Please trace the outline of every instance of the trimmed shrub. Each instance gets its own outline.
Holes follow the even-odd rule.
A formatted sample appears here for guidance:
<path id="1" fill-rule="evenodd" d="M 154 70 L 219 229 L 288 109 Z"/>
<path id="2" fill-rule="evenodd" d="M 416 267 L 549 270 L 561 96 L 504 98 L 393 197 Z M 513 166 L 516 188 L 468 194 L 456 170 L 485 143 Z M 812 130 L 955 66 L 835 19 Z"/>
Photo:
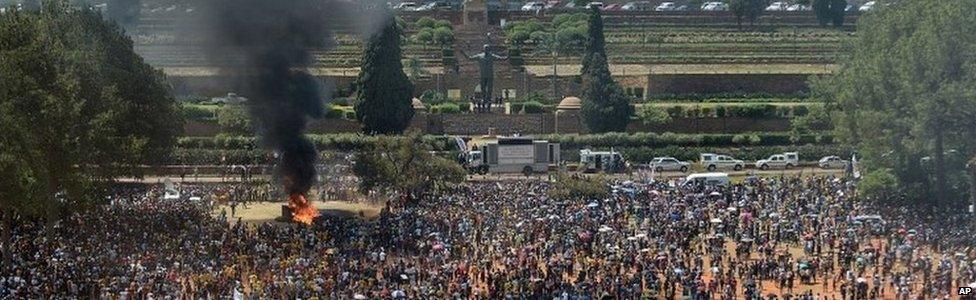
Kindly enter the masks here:
<path id="1" fill-rule="evenodd" d="M 326 104 L 324 118 L 329 119 L 338 119 L 343 117 L 344 115 L 344 110 L 340 107 L 334 105 L 330 104 Z"/>
<path id="2" fill-rule="evenodd" d="M 435 105 L 431 106 L 430 111 L 434 114 L 454 114 L 460 112 L 460 108 L 458 104 L 452 103 L 442 103 Z"/>
<path id="3" fill-rule="evenodd" d="M 521 103 L 521 108 L 519 111 L 522 113 L 527 113 L 525 114 L 534 113 L 542 113 L 545 111 L 544 106 L 542 103 L 534 101 L 529 101 L 531 102 L 527 102 Z"/>
<path id="4" fill-rule="evenodd" d="M 212 121 L 216 119 L 216 115 L 217 107 L 208 105 L 200 105 L 184 104 L 181 108 L 182 115 L 185 120 L 204 121 Z"/>
<path id="5" fill-rule="evenodd" d="M 646 125 L 654 125 L 665 124 L 671 122 L 672 120 L 671 116 L 664 110 L 659 107 L 649 105 L 645 105 L 640 107 L 637 111 L 637 117 L 640 122 Z"/>

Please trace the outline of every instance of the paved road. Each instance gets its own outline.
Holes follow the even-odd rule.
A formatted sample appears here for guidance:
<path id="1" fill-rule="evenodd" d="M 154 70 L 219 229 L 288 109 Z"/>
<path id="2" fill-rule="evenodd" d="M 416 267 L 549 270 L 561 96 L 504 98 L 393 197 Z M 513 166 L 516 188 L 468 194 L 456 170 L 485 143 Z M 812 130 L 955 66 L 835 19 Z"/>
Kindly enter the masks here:
<path id="1" fill-rule="evenodd" d="M 176 184 L 181 182 L 190 183 L 236 183 L 241 181 L 239 176 L 231 176 L 222 178 L 216 175 L 209 174 L 200 176 L 187 176 L 182 179 L 178 175 L 162 176 L 149 176 L 141 178 L 119 178 L 118 181 L 128 183 L 138 182 L 141 183 L 161 183 L 168 179 Z M 819 175 L 826 175 L 830 174 L 839 175 L 843 175 L 843 170 L 828 170 L 812 167 L 806 167 L 789 170 L 768 170 L 718 171 L 728 173 L 732 178 L 740 177 L 744 177 L 752 173 L 765 177 L 808 175 L 812 174 Z M 469 180 L 475 181 L 520 180 L 527 179 L 524 175 L 517 173 L 513 174 L 501 174 L 473 175 L 469 177 Z M 655 172 L 654 178 L 681 178 L 696 172 L 692 171 L 687 173 L 675 172 Z M 252 181 L 263 182 L 271 180 L 271 175 L 256 175 L 252 177 Z M 630 178 L 639 174 L 634 173 L 632 174 L 615 174 L 610 176 L 616 178 Z M 538 174 L 528 177 L 528 179 L 544 179 L 548 178 L 548 174 Z M 650 173 L 644 173 L 645 176 L 650 176 Z"/>

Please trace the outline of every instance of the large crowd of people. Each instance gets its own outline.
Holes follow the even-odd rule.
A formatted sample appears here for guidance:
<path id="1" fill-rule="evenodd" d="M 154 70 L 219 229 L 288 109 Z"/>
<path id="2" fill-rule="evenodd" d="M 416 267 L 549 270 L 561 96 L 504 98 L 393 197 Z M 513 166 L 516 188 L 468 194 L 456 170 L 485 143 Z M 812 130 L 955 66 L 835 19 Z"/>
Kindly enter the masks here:
<path id="1" fill-rule="evenodd" d="M 393 201 L 374 219 L 322 217 L 311 226 L 265 223 L 232 222 L 233 214 L 214 213 L 211 194 L 236 199 L 252 193 L 271 193 L 260 189 L 215 185 L 183 186 L 183 198 L 164 200 L 162 187 L 155 185 L 128 185 L 116 187 L 110 202 L 95 209 L 69 213 L 51 229 L 42 222 L 16 217 L 8 250 L 11 258 L 0 266 L 0 299 L 98 298 L 103 299 L 462 299 L 639 299 L 951 299 L 959 288 L 976 283 L 976 239 L 972 216 L 948 214 L 937 220 L 924 219 L 908 208 L 884 209 L 851 199 L 856 193 L 853 183 L 833 177 L 767 178 L 726 187 L 685 186 L 672 182 L 609 182 L 610 196 L 603 199 L 550 199 L 547 181 L 467 182 L 453 191 L 408 204 Z M 194 194 L 203 200 L 188 200 Z"/>

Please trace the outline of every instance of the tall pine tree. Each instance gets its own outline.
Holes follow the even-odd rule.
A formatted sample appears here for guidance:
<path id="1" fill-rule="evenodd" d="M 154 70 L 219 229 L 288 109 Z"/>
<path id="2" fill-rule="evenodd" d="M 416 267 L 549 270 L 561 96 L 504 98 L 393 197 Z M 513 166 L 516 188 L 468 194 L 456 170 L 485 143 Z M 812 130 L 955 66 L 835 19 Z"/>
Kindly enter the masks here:
<path id="1" fill-rule="evenodd" d="M 606 58 L 605 43 L 605 39 L 603 29 L 603 22 L 600 10 L 595 5 L 589 13 L 588 22 L 588 37 L 585 41 L 580 73 L 584 74 L 588 73 L 591 65 L 593 64 L 594 56 L 598 54 Z"/>
<path id="2" fill-rule="evenodd" d="M 411 100 L 414 88 L 403 70 L 400 41 L 402 36 L 402 30 L 390 13 L 385 27 L 379 32 L 370 37 L 364 53 L 362 69 L 357 81 L 358 91 L 357 102 L 355 106 L 357 118 L 363 126 L 364 133 L 371 134 L 401 134 L 408 125 L 414 114 Z"/>
<path id="3" fill-rule="evenodd" d="M 582 77 L 584 89 L 584 98 L 582 109 L 584 120 L 589 130 L 593 132 L 625 131 L 634 109 L 623 95 L 622 90 L 613 79 L 610 72 L 606 56 L 602 17 L 598 9 L 593 9 L 590 14 L 588 30 L 588 38 L 582 64 Z"/>

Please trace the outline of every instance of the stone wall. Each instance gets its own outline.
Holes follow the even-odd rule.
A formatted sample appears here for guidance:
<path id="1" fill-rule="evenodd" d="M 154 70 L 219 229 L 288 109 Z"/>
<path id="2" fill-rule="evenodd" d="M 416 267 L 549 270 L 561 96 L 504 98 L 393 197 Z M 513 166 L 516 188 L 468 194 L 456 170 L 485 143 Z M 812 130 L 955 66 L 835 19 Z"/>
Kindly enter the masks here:
<path id="1" fill-rule="evenodd" d="M 554 133 L 565 133 L 569 134 L 574 133 L 585 133 L 587 130 L 579 111 L 558 111 L 555 115 Z"/>
<path id="2" fill-rule="evenodd" d="M 684 94 L 693 93 L 700 94 L 737 92 L 750 93 L 762 92 L 775 94 L 784 93 L 804 92 L 809 90 L 808 81 L 810 75 L 806 74 L 661 74 L 649 76 L 647 89 L 651 95 L 656 94 Z"/>
<path id="3" fill-rule="evenodd" d="M 515 115 L 493 114 L 448 114 L 444 115 L 430 115 L 432 123 L 440 123 L 442 127 L 440 131 L 427 130 L 429 134 L 487 135 L 488 134 L 507 135 L 519 133 L 520 134 L 541 134 L 550 133 L 552 129 L 552 118 L 550 114 L 535 114 Z"/>
<path id="4" fill-rule="evenodd" d="M 318 120 L 314 120 L 308 124 L 306 132 L 316 134 L 343 133 L 359 133 L 362 129 L 361 124 L 353 120 L 339 119 L 320 119 Z"/>

